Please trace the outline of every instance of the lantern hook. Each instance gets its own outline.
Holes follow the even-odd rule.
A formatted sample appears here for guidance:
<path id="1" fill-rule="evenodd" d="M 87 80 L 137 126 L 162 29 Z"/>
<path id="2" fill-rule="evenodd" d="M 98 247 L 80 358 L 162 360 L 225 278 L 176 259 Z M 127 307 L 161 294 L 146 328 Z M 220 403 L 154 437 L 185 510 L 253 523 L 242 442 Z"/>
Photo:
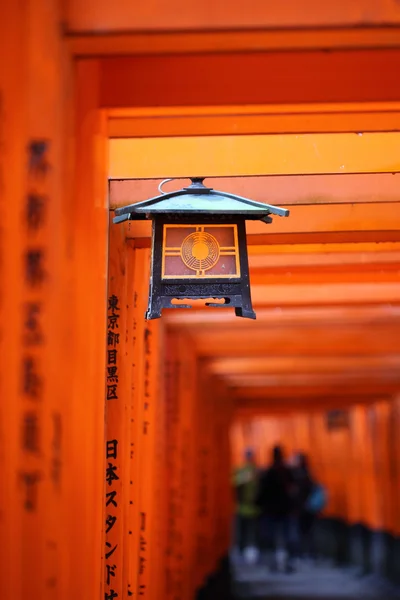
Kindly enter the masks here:
<path id="1" fill-rule="evenodd" d="M 159 184 L 158 188 L 158 192 L 159 190 L 160 194 L 164 194 L 163 195 L 167 193 L 162 190 L 162 186 L 168 182 L 172 181 L 173 179 L 174 178 L 169 178 L 164 180 Z"/>

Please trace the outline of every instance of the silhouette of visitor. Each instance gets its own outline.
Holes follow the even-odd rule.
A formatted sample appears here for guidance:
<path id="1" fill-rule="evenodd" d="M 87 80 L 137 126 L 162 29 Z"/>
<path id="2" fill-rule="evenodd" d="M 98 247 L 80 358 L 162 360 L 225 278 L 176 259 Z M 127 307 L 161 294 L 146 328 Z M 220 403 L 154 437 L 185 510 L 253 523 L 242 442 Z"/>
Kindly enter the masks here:
<path id="1" fill-rule="evenodd" d="M 280 537 L 286 552 L 286 559 L 285 568 L 286 572 L 292 572 L 294 568 L 293 561 L 296 553 L 297 533 L 296 528 L 295 509 L 293 497 L 294 491 L 294 481 L 292 471 L 285 463 L 283 450 L 279 445 L 273 448 L 271 466 L 260 475 L 259 489 L 257 503 L 260 508 L 262 515 L 263 548 L 273 551 L 270 567 L 274 570 L 278 569 L 277 556 L 278 542 Z"/>
<path id="2" fill-rule="evenodd" d="M 304 453 L 300 452 L 295 455 L 293 473 L 296 486 L 296 503 L 298 511 L 300 542 L 300 556 L 304 557 L 308 556 L 315 560 L 317 556 L 315 540 L 315 528 L 316 522 L 320 513 L 326 505 L 327 499 L 325 488 L 314 480 L 310 471 L 308 458 Z"/>
<path id="3" fill-rule="evenodd" d="M 257 519 L 259 512 L 256 502 L 258 487 L 258 470 L 255 459 L 254 451 L 250 448 L 245 451 L 244 457 L 245 461 L 243 465 L 235 470 L 233 476 L 233 484 L 235 489 L 236 503 L 236 540 L 238 548 L 242 553 L 246 548 L 253 547 L 257 547 Z"/>

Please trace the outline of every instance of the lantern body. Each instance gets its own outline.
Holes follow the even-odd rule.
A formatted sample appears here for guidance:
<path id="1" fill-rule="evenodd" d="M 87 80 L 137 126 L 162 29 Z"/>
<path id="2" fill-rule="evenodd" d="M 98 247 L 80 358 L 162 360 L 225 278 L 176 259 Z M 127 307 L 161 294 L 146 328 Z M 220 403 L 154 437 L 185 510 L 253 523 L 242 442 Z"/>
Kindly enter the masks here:
<path id="1" fill-rule="evenodd" d="M 152 319 L 160 317 L 162 308 L 189 308 L 191 306 L 171 303 L 173 299 L 224 299 L 224 304 L 208 302 L 206 306 L 223 307 L 234 307 L 237 315 L 250 318 L 256 318 L 251 303 L 245 225 L 244 220 L 239 218 L 208 217 L 182 218 L 181 214 L 179 219 L 165 216 L 156 217 L 153 221 L 152 258 L 148 309 L 145 318 Z"/>

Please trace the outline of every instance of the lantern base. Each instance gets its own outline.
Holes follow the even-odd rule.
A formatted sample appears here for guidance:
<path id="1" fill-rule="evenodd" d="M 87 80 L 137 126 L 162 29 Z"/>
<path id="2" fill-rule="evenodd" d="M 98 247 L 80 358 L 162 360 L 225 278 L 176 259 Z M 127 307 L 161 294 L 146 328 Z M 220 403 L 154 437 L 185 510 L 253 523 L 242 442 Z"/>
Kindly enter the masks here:
<path id="1" fill-rule="evenodd" d="M 156 319 L 161 317 L 162 310 L 167 308 L 180 309 L 190 309 L 193 307 L 189 304 L 173 304 L 171 300 L 176 299 L 195 300 L 210 298 L 210 295 L 202 297 L 198 295 L 194 296 L 185 296 L 184 298 L 177 296 L 165 296 L 149 297 L 149 301 L 148 308 L 145 315 L 146 320 Z M 213 296 L 214 299 L 219 299 L 226 300 L 224 304 L 218 303 L 207 302 L 205 306 L 215 308 L 234 308 L 236 316 L 244 318 L 256 319 L 256 314 L 252 307 L 250 298 L 245 300 L 241 295 L 233 295 L 231 296 Z"/>

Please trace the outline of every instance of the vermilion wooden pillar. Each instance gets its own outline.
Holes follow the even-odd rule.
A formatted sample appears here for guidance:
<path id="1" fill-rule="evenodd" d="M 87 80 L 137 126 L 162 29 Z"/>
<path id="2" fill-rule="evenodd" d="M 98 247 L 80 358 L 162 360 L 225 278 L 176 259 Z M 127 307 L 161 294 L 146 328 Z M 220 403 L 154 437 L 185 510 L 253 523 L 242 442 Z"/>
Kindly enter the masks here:
<path id="1" fill-rule="evenodd" d="M 137 408 L 139 456 L 139 500 L 138 505 L 139 517 L 136 543 L 138 544 L 138 576 L 137 595 L 153 600 L 156 600 L 156 582 L 152 576 L 157 572 L 157 563 L 162 559 L 155 544 L 157 539 L 155 519 L 160 500 L 156 495 L 155 487 L 157 474 L 157 422 L 160 402 L 162 397 L 159 392 L 160 385 L 159 376 L 159 339 L 160 321 L 144 324 L 143 332 L 144 342 L 144 363 L 142 397 Z M 139 253 L 148 255 L 148 251 L 136 251 Z"/>
<path id="2" fill-rule="evenodd" d="M 193 576 L 194 562 L 194 530 L 196 526 L 194 507 L 195 484 L 197 476 L 194 466 L 194 459 L 197 440 L 197 426 L 195 414 L 196 400 L 196 359 L 190 339 L 181 334 L 168 333 L 166 348 L 166 386 L 165 390 L 166 414 L 166 443 L 167 511 L 167 559 L 165 575 L 166 594 L 169 599 L 192 597 L 194 592 Z"/>
<path id="3" fill-rule="evenodd" d="M 201 434 L 198 428 L 197 417 L 198 412 L 197 381 L 197 373 L 198 369 L 197 360 L 192 340 L 189 336 L 181 334 L 176 340 L 180 366 L 178 384 L 178 390 L 180 407 L 179 468 L 180 506 L 182 525 L 181 539 L 182 569 L 181 577 L 182 583 L 182 599 L 193 597 L 195 593 L 194 580 L 195 563 L 194 559 L 195 547 L 195 532 L 197 521 L 195 510 L 196 484 L 197 476 L 195 465 L 195 455 Z"/>
<path id="4" fill-rule="evenodd" d="M 156 600 L 159 582 L 155 578 L 159 573 L 159 567 L 163 560 L 162 550 L 163 546 L 157 544 L 163 534 L 158 509 L 164 510 L 165 500 L 158 476 L 162 477 L 163 465 L 160 455 L 163 451 L 158 437 L 163 420 L 163 372 L 161 368 L 161 336 L 162 323 L 158 321 L 150 323 L 145 321 L 144 316 L 147 299 L 149 279 L 149 249 L 134 249 L 134 273 L 133 286 L 127 293 L 132 295 L 133 303 L 132 316 L 133 320 L 132 335 L 133 346 L 132 377 L 131 449 L 132 463 L 131 476 L 129 484 L 131 493 L 129 502 L 133 504 L 133 514 L 130 520 L 131 528 L 128 532 L 133 546 L 131 550 L 133 565 L 130 569 L 132 581 L 128 591 L 139 597 Z"/>
<path id="5" fill-rule="evenodd" d="M 157 354 L 157 371 L 153 384 L 153 400 L 156 406 L 156 412 L 154 416 L 155 444 L 154 455 L 155 459 L 154 474 L 152 487 L 155 500 L 152 518 L 154 530 L 152 538 L 150 575 L 153 585 L 152 591 L 154 599 L 166 598 L 165 574 L 167 539 L 167 515 L 168 473 L 166 467 L 166 433 L 165 428 L 166 412 L 165 389 L 165 360 L 166 356 L 165 339 L 165 332 L 162 321 L 157 324 L 156 333 L 157 338 L 153 339 L 153 347 Z"/>
<path id="6" fill-rule="evenodd" d="M 217 380 L 214 384 L 214 395 L 215 399 L 214 406 L 215 414 L 213 428 L 213 450 L 214 468 L 213 472 L 214 478 L 214 495 L 215 499 L 214 530 L 214 540 L 217 565 L 227 555 L 231 542 L 232 516 L 232 499 L 233 495 L 231 485 L 231 474 L 232 470 L 229 447 L 229 436 L 232 412 L 230 395 L 222 381 Z"/>
<path id="7" fill-rule="evenodd" d="M 136 381 L 139 377 L 141 361 L 138 365 L 136 348 L 138 341 L 136 320 L 138 316 L 137 286 L 140 279 L 136 278 L 138 265 L 136 264 L 134 247 L 131 241 L 127 240 L 125 246 L 126 260 L 125 267 L 126 289 L 126 337 L 125 346 L 126 350 L 123 365 L 129 374 L 125 393 L 127 397 L 126 430 L 127 439 L 126 450 L 127 460 L 126 487 L 124 499 L 124 534 L 126 542 L 123 554 L 123 567 L 124 579 L 123 592 L 129 596 L 129 593 L 135 594 L 138 574 L 137 565 L 137 558 L 138 546 L 136 542 L 138 526 L 138 497 L 139 485 L 138 462 L 138 446 L 136 425 L 137 421 L 137 391 L 138 387 Z"/>
<path id="8" fill-rule="evenodd" d="M 391 449 L 392 481 L 392 489 L 393 499 L 396 506 L 399 506 L 400 498 L 400 487 L 398 483 L 400 479 L 400 439 L 398 435 L 400 420 L 400 396 L 396 395 L 393 399 L 392 408 L 391 431 Z M 393 530 L 396 535 L 400 535 L 400 515 L 398 511 L 395 510 L 393 526 Z"/>
<path id="9" fill-rule="evenodd" d="M 146 323 L 144 318 L 149 278 L 149 250 L 135 250 L 131 241 L 127 240 L 124 227 L 110 224 L 110 240 L 106 356 L 106 419 L 104 519 L 105 526 L 104 597 L 141 597 L 156 600 L 160 587 L 160 574 L 163 558 L 163 523 L 161 518 L 166 500 L 162 480 L 165 449 L 163 445 L 163 385 L 160 348 L 161 321 Z"/>
<path id="10" fill-rule="evenodd" d="M 389 431 L 390 405 L 388 401 L 382 401 L 375 403 L 370 421 L 372 437 L 371 441 L 374 460 L 375 484 L 377 492 L 377 497 L 379 513 L 379 529 L 390 532 L 392 529 L 393 515 L 393 500 L 391 494 L 390 476 Z"/>
<path id="11" fill-rule="evenodd" d="M 74 574 L 68 582 L 70 596 L 97 599 L 100 592 L 103 572 L 102 565 L 103 552 L 104 500 L 105 390 L 107 302 L 107 273 L 108 219 L 105 117 L 98 109 L 98 70 L 95 60 L 77 64 L 75 72 L 75 87 L 77 91 L 74 132 L 76 148 L 74 159 L 75 166 L 71 202 L 65 213 L 68 224 L 67 248 L 72 256 L 73 266 L 67 294 L 68 302 L 64 309 L 71 317 L 67 332 L 71 345 L 72 360 L 71 371 L 66 373 L 64 382 L 70 385 L 69 411 L 70 415 L 69 427 L 65 431 L 66 470 L 69 499 L 67 518 L 68 527 L 67 532 L 70 572 Z"/>
<path id="12" fill-rule="evenodd" d="M 1 241 L 1 278 L 3 291 L 7 281 L 7 292 L 2 294 L 0 349 L 5 361 L 0 384 L 2 398 L 11 400 L 0 402 L 1 434 L 0 441 L 2 470 L 4 482 L 0 496 L 2 540 L 0 546 L 0 557 L 2 568 L 7 575 L 0 578 L 0 590 L 3 597 L 21 599 L 21 566 L 22 533 L 21 526 L 24 503 L 19 480 L 20 466 L 21 428 L 23 421 L 23 399 L 20 382 L 21 344 L 20 334 L 15 336 L 16 331 L 20 332 L 23 324 L 21 311 L 22 289 L 22 276 L 21 251 L 23 240 L 22 233 L 21 214 L 25 189 L 26 168 L 25 155 L 26 134 L 25 119 L 20 118 L 26 111 L 25 85 L 17 69 L 17 64 L 23 65 L 26 58 L 23 24 L 24 12 L 20 4 L 12 4 L 6 6 L 0 24 L 0 55 L 10 57 L 9 61 L 1 60 L 0 65 L 0 75 L 2 90 L 2 107 L 1 114 L 2 142 L 0 148 L 0 178 L 1 182 L 0 197 L 2 209 L 9 208 L 4 213 Z M 33 579 L 32 598 L 38 600 L 38 581 Z M 7 260 L 3 259 L 7 249 Z"/>
<path id="13" fill-rule="evenodd" d="M 166 355 L 166 473 L 168 484 L 166 591 L 168 597 L 185 599 L 190 598 L 206 583 L 208 576 L 215 572 L 220 559 L 229 551 L 232 510 L 230 471 L 231 466 L 229 442 L 229 428 L 231 416 L 230 403 L 224 387 L 207 373 L 204 364 L 198 362 L 190 336 L 170 331 L 167 336 Z"/>
<path id="14" fill-rule="evenodd" d="M 109 598 L 116 594 L 120 597 L 127 592 L 127 581 L 124 566 L 125 552 L 129 557 L 129 548 L 130 542 L 126 525 L 126 506 L 129 501 L 130 487 L 129 451 L 130 441 L 128 421 L 131 401 L 130 337 L 127 330 L 128 325 L 127 321 L 129 297 L 127 287 L 127 247 L 124 228 L 113 225 L 110 219 L 108 278 L 106 356 L 105 385 L 105 406 L 106 432 L 103 456 L 104 464 L 104 574 L 102 596 Z"/>
<path id="15" fill-rule="evenodd" d="M 96 72 L 86 65 L 75 70 L 77 95 L 72 94 L 73 72 L 59 29 L 61 16 L 58 2 L 28 2 L 8 6 L 1 24 L 2 56 L 8 56 L 1 66 L 2 104 L 1 181 L 4 213 L 2 279 L 5 283 L 2 303 L 2 354 L 5 358 L 1 410 L 3 471 L 5 479 L 1 500 L 2 525 L 1 564 L 7 576 L 1 578 L 1 595 L 8 598 L 98 598 L 100 593 L 104 425 L 104 341 L 105 337 L 107 218 L 104 120 L 96 107 Z"/>
<path id="16" fill-rule="evenodd" d="M 202 434 L 200 438 L 198 457 L 199 484 L 198 491 L 198 534 L 197 559 L 199 566 L 199 584 L 204 584 L 209 576 L 213 571 L 216 563 L 215 548 L 212 544 L 214 533 L 214 514 L 215 498 L 213 486 L 213 481 L 215 474 L 213 469 L 214 459 L 214 453 L 218 450 L 213 445 L 213 435 L 214 415 L 213 406 L 215 401 L 213 383 L 208 373 L 204 370 L 200 382 L 200 392 L 199 422 Z"/>
<path id="17" fill-rule="evenodd" d="M 5 359 L 1 407 L 3 472 L 5 483 L 1 497 L 2 531 L 2 568 L 7 575 L 1 578 L 2 596 L 18 599 L 28 596 L 33 599 L 78 597 L 97 598 L 100 590 L 101 470 L 97 451 L 103 444 L 104 418 L 102 412 L 104 354 L 106 235 L 105 193 L 97 196 L 97 211 L 93 211 L 94 185 L 98 174 L 105 181 L 105 157 L 98 144 L 93 161 L 93 120 L 85 129 L 79 126 L 83 120 L 87 123 L 90 97 L 85 105 L 78 100 L 75 113 L 78 125 L 76 154 L 81 170 L 73 193 L 73 146 L 65 133 L 72 128 L 69 116 L 74 104 L 74 96 L 66 93 L 72 82 L 69 62 L 59 30 L 60 18 L 59 3 L 38 1 L 10 5 L 3 15 L 1 39 L 2 69 L 1 147 L 2 157 L 2 195 L 4 204 L 2 278 L 3 282 L 2 355 Z M 96 322 L 95 329 L 87 319 L 89 312 Z M 98 128 L 96 144 L 102 143 Z M 92 169 L 88 179 L 88 160 Z M 75 200 L 81 203 L 76 213 Z M 86 94 L 82 86 L 80 100 Z M 85 212 L 85 222 L 79 217 Z"/>
<path id="18" fill-rule="evenodd" d="M 165 364 L 165 428 L 166 450 L 165 464 L 167 481 L 166 490 L 167 505 L 166 510 L 166 545 L 165 578 L 165 597 L 169 600 L 173 600 L 174 597 L 180 598 L 182 593 L 182 584 L 179 569 L 179 556 L 181 540 L 181 526 L 179 496 L 179 476 L 178 472 L 179 442 L 180 408 L 178 389 L 178 381 L 180 368 L 179 355 L 177 345 L 177 337 L 169 332 L 166 337 Z"/>

